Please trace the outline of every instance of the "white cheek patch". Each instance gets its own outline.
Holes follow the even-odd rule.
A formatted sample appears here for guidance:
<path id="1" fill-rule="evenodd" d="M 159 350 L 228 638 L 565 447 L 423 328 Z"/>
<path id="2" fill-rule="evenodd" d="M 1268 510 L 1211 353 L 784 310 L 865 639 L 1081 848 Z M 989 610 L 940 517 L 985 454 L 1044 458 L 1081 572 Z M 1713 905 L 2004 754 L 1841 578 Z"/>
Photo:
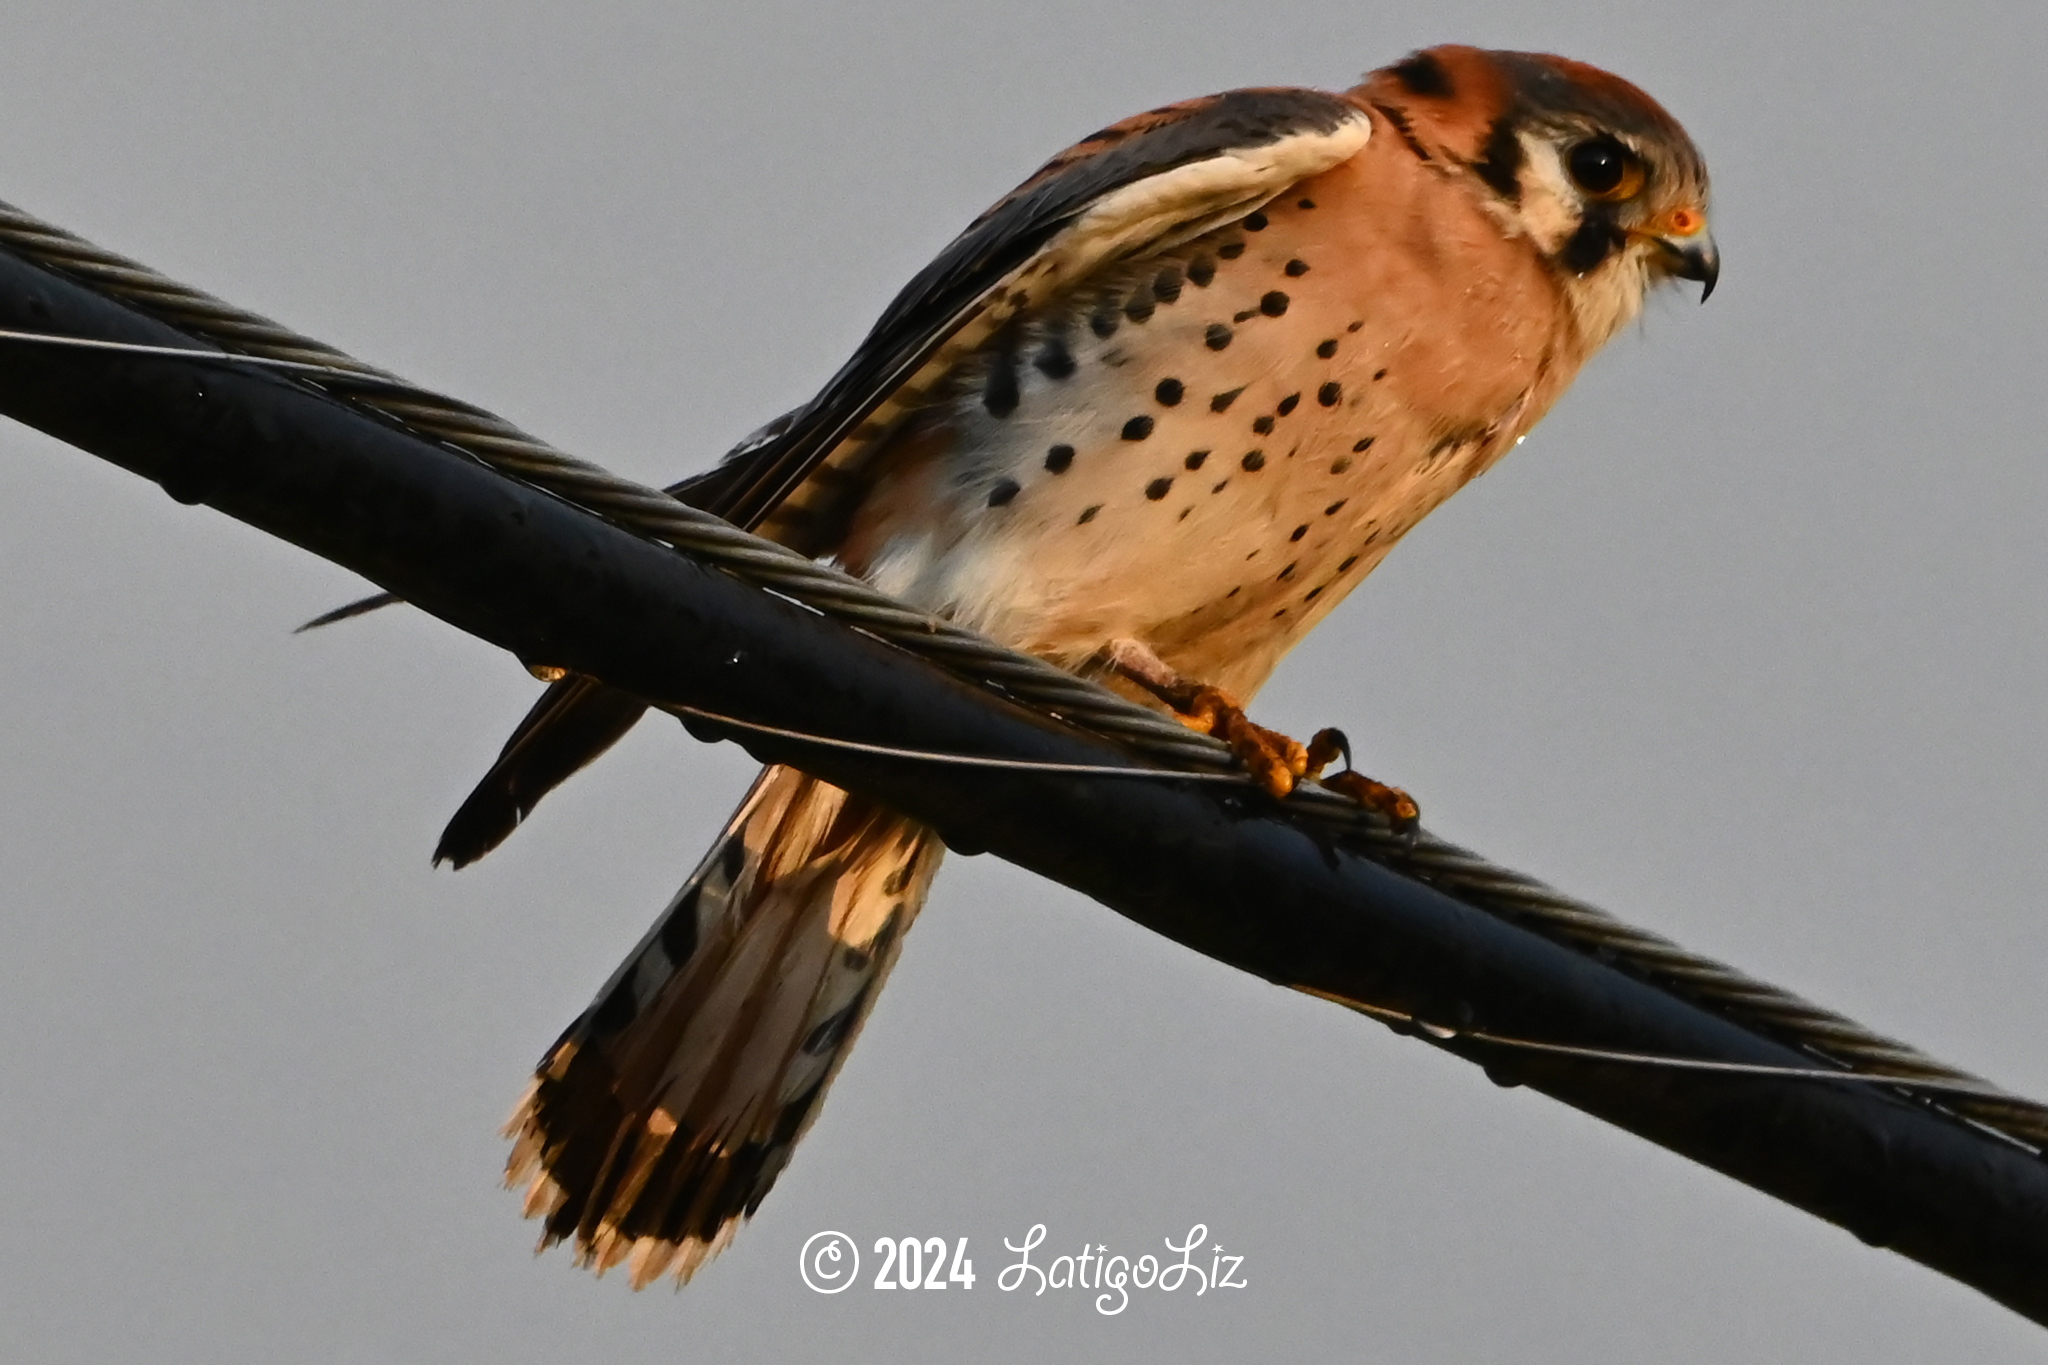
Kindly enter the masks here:
<path id="1" fill-rule="evenodd" d="M 1557 256 L 1580 225 L 1588 208 L 1585 198 L 1572 182 L 1556 145 L 1525 132 L 1519 136 L 1524 155 L 1520 200 L 1511 212 L 1517 225 L 1546 256 Z M 1630 243 L 1564 291 L 1580 333 L 1597 347 L 1638 316 L 1651 283 L 1641 246 Z"/>
<path id="2" fill-rule="evenodd" d="M 1520 181 L 1521 192 L 1518 217 L 1521 226 L 1545 254 L 1556 254 L 1577 228 L 1584 212 L 1584 200 L 1571 185 L 1555 145 L 1524 132 L 1519 139 L 1524 153 L 1524 166 Z"/>

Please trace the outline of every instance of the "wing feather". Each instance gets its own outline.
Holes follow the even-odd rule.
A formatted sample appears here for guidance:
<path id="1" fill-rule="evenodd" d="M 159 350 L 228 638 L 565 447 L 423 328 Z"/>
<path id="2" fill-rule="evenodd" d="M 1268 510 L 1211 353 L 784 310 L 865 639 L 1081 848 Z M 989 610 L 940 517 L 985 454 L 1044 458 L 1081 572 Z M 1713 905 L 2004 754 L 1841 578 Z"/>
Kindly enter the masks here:
<path id="1" fill-rule="evenodd" d="M 981 216 L 898 294 L 852 357 L 772 443 L 751 453 L 749 478 L 734 482 L 721 515 L 752 529 L 783 508 L 792 517 L 852 482 L 832 479 L 814 490 L 803 487 L 821 467 L 853 463 L 949 370 L 1018 313 L 1075 286 L 1096 271 L 1146 251 L 1176 244 L 1250 212 L 1295 183 L 1344 162 L 1362 148 L 1371 132 L 1367 113 L 1345 96 L 1299 88 L 1234 91 L 1157 110 L 1113 126 L 1070 148 Z M 798 546 L 816 553 L 829 546 Z"/>
<path id="2" fill-rule="evenodd" d="M 1305 89 L 1255 89 L 1230 92 L 1151 111 L 1102 130 L 1063 152 L 977 219 L 897 295 L 855 353 L 811 402 L 765 426 L 737 446 L 719 466 L 668 490 L 685 501 L 810 554 L 828 553 L 847 502 L 865 491 L 859 468 L 901 420 L 960 363 L 1012 319 L 1136 255 L 1168 248 L 1251 212 L 1288 188 L 1357 154 L 1370 134 L 1369 116 L 1346 96 Z M 584 677 L 552 683 L 455 817 L 436 856 L 461 865 L 496 847 L 548 791 L 614 744 L 642 715 L 644 704 Z"/>

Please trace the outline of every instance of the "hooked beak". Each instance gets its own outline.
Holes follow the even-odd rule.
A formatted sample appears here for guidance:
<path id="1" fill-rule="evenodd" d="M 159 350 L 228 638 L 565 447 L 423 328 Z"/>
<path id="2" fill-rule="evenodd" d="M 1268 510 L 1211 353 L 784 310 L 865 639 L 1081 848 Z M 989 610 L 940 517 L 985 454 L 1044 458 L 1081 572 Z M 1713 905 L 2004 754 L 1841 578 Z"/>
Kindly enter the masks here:
<path id="1" fill-rule="evenodd" d="M 1703 233 L 1684 240 L 1659 239 L 1667 255 L 1666 267 L 1669 274 L 1677 278 L 1702 282 L 1701 302 L 1705 302 L 1713 291 L 1719 275 L 1719 256 L 1713 240 Z"/>
<path id="2" fill-rule="evenodd" d="M 1688 204 L 1673 208 L 1632 229 L 1629 236 L 1654 245 L 1662 271 L 1670 277 L 1698 281 L 1703 285 L 1701 302 L 1713 293 L 1719 272 L 1719 255 L 1710 233 L 1704 204 Z"/>

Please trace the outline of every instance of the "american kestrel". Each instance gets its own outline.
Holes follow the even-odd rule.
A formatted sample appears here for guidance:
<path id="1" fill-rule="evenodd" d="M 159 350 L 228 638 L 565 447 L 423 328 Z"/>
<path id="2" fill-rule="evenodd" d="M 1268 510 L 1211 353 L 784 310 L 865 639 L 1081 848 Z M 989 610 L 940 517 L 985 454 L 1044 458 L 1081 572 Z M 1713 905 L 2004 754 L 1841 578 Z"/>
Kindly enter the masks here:
<path id="1" fill-rule="evenodd" d="M 1422 517 L 1513 447 L 1660 281 L 1716 282 L 1704 163 L 1680 125 L 1633 84 L 1561 57 L 1444 46 L 1407 57 L 1345 92 L 1246 88 L 1137 115 L 1076 143 L 981 216 L 907 286 L 817 398 L 749 439 L 714 470 L 671 491 L 762 535 L 841 564 L 893 595 L 1055 663 L 1139 687 L 1226 737 L 1274 792 L 1330 759 L 1245 722 L 1241 710 L 1279 661 Z M 787 767 L 765 769 L 706 859 L 589 1008 L 547 1053 L 512 1119 L 508 1183 L 526 1185 L 526 1209 L 599 1271 L 627 1261 L 636 1286 L 668 1272 L 686 1280 L 757 1207 L 815 1116 L 918 912 L 943 852 L 938 837 L 916 822 Z M 437 856 L 464 865 L 493 848 L 544 793 L 627 731 L 645 705 L 585 677 L 552 684 L 446 832 Z M 1355 780 L 1350 789 L 1400 816 L 1413 814 L 1398 792 Z"/>

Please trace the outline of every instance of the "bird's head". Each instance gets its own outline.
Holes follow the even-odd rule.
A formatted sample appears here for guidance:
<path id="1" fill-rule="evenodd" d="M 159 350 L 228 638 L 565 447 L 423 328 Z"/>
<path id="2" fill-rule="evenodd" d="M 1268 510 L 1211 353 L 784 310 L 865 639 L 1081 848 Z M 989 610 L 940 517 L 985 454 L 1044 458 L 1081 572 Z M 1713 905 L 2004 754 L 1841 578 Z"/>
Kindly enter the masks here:
<path id="1" fill-rule="evenodd" d="M 1649 289 L 1671 278 L 1699 281 L 1703 301 L 1717 282 L 1719 259 L 1708 225 L 1708 181 L 1704 161 L 1683 128 L 1643 90 L 1598 68 L 1560 57 L 1450 46 L 1424 50 L 1369 76 L 1356 93 L 1422 158 L 1444 174 L 1467 176 L 1489 212 L 1510 232 L 1528 237 L 1554 267 L 1581 327 L 1596 345 L 1636 316 Z"/>

